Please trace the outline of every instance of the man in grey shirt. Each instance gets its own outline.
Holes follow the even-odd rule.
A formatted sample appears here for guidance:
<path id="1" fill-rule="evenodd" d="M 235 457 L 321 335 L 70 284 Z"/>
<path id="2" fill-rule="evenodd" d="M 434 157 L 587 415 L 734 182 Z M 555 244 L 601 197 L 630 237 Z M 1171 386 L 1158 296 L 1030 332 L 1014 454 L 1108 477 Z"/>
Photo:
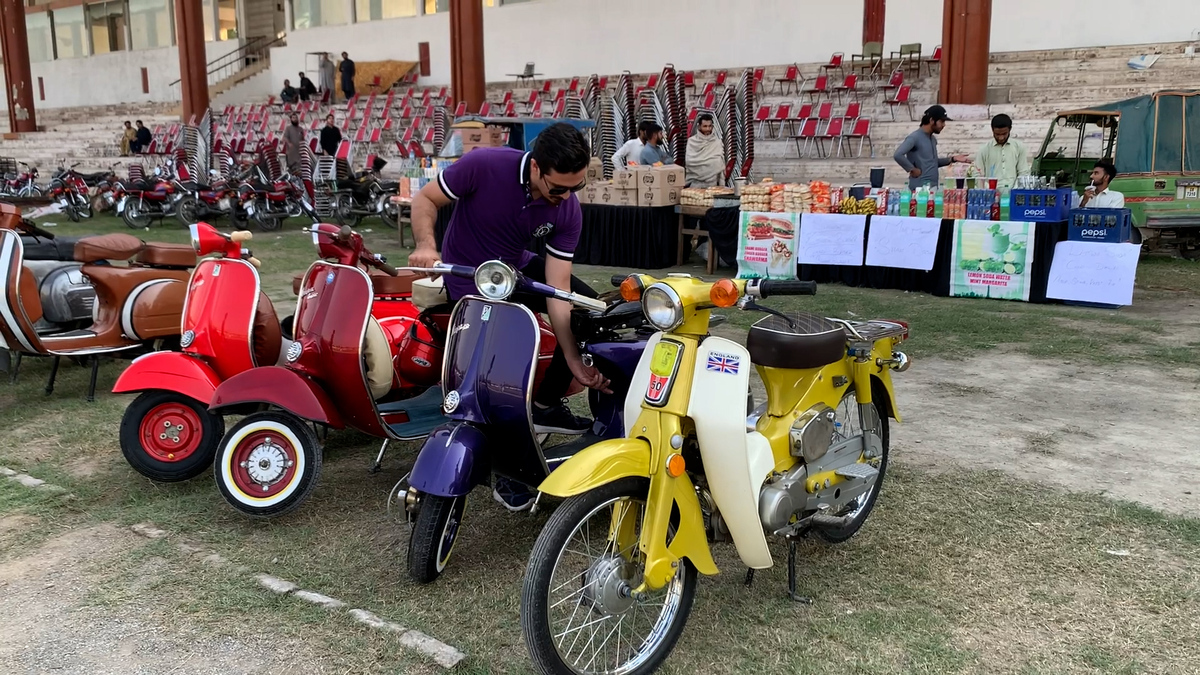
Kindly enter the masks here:
<path id="1" fill-rule="evenodd" d="M 937 186 L 939 181 L 939 168 L 958 162 L 969 162 L 970 158 L 965 155 L 957 155 L 950 157 L 938 157 L 936 136 L 944 129 L 946 121 L 951 121 L 942 105 L 934 105 L 927 109 L 922 118 L 920 127 L 905 138 L 895 152 L 894 159 L 909 175 L 909 188 L 915 189 L 927 183 L 931 186 Z"/>

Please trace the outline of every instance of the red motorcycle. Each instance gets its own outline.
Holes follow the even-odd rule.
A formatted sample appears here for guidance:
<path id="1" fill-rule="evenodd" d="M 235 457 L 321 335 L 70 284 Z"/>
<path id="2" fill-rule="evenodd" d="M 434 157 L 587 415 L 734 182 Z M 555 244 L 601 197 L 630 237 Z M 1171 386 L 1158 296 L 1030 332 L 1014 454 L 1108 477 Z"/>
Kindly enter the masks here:
<path id="1" fill-rule="evenodd" d="M 67 168 L 61 166 L 49 184 L 47 196 L 54 202 L 59 204 L 72 222 L 79 222 L 81 218 L 91 218 L 93 214 L 93 208 L 89 196 L 89 189 L 84 177 L 74 170 L 79 164 L 75 164 Z"/>
<path id="2" fill-rule="evenodd" d="M 39 173 L 37 169 L 24 162 L 18 162 L 21 166 L 25 167 L 25 171 L 17 175 L 11 174 L 6 175 L 0 184 L 3 188 L 0 195 L 24 198 L 39 197 L 43 195 L 43 189 L 35 183 Z"/>
<path id="3" fill-rule="evenodd" d="M 255 166 L 253 178 L 240 186 L 238 191 L 240 200 L 247 216 L 255 222 L 261 231 L 274 231 L 280 229 L 285 219 L 300 216 L 304 214 L 301 202 L 308 194 L 301 178 L 287 175 L 273 181 L 267 178 L 261 167 Z"/>
<path id="4" fill-rule="evenodd" d="M 312 233 L 327 260 L 314 262 L 302 279 L 294 328 L 294 342 L 287 348 L 284 367 L 257 368 L 232 377 L 218 387 L 209 410 L 221 414 L 249 414 L 224 435 L 214 463 L 214 474 L 223 498 L 238 511 L 254 517 L 277 517 L 296 509 L 315 487 L 321 469 L 322 449 L 312 427 L 319 425 L 334 429 L 353 428 L 384 440 L 376 466 L 390 442 L 422 439 L 442 421 L 441 362 L 451 307 L 442 291 L 423 278 L 414 285 L 415 270 L 398 271 L 365 248 L 359 235 L 347 229 L 318 224 Z M 406 288 L 412 292 L 412 302 L 389 299 L 388 295 Z M 470 277 L 474 270 L 460 267 L 457 272 Z M 384 275 L 369 275 L 363 268 L 381 271 Z"/>
<path id="5" fill-rule="evenodd" d="M 127 226 L 133 229 L 144 229 L 155 221 L 161 221 L 175 216 L 177 205 L 183 194 L 177 187 L 176 182 L 165 174 L 160 166 L 154 170 L 153 176 L 138 180 L 130 180 L 122 185 L 123 194 L 116 205 L 117 214 L 123 219 Z"/>
<path id="6" fill-rule="evenodd" d="M 181 352 L 155 352 L 135 359 L 118 379 L 112 392 L 141 394 L 126 408 L 120 427 L 120 442 L 123 455 L 132 467 L 141 474 L 156 481 L 169 482 L 188 480 L 208 469 L 224 429 L 223 418 L 207 410 L 219 383 L 253 367 L 276 364 L 282 347 L 280 324 L 271 300 L 261 290 L 257 260 L 241 245 L 252 238 L 251 232 L 222 233 L 206 223 L 191 224 L 192 245 L 200 256 L 212 255 L 198 263 L 191 276 L 182 314 Z"/>

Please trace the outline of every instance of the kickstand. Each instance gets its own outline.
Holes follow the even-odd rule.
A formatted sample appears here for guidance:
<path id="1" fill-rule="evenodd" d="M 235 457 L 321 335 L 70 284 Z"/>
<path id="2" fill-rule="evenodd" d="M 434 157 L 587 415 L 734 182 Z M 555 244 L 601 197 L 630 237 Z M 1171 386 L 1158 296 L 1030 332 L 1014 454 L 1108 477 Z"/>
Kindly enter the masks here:
<path id="1" fill-rule="evenodd" d="M 98 371 L 100 363 L 100 356 L 98 355 L 93 356 L 88 391 L 86 400 L 90 403 L 95 401 L 95 393 L 97 381 Z M 57 366 L 57 357 L 55 357 L 55 366 Z"/>
<path id="2" fill-rule="evenodd" d="M 369 473 L 373 474 L 377 473 L 381 470 L 382 460 L 384 454 L 390 442 L 390 438 L 389 440 L 384 440 L 374 463 L 369 470 Z"/>
<path id="3" fill-rule="evenodd" d="M 10 351 L 10 355 L 15 355 L 12 360 L 11 367 L 10 384 L 15 384 L 17 381 L 23 353 L 19 351 Z"/>
<path id="4" fill-rule="evenodd" d="M 746 573 L 744 583 L 744 587 L 748 588 L 752 586 L 755 576 L 755 568 L 749 568 Z"/>
<path id="5" fill-rule="evenodd" d="M 813 601 L 812 597 L 798 595 L 796 590 L 797 586 L 796 569 L 796 541 L 789 539 L 788 542 L 789 549 L 788 562 L 788 594 L 792 601 L 811 605 Z"/>
<path id="6" fill-rule="evenodd" d="M 51 369 L 47 384 L 45 388 L 45 395 L 49 396 L 53 393 L 56 377 L 60 363 L 60 356 L 56 355 L 52 358 Z"/>

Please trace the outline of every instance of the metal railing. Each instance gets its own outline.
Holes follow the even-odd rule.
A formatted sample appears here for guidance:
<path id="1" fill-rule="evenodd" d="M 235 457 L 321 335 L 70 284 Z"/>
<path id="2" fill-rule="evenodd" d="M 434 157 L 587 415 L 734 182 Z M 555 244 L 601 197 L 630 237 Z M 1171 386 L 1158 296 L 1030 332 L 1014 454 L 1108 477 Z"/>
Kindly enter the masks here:
<path id="1" fill-rule="evenodd" d="M 272 47 L 281 46 L 286 43 L 286 36 L 278 37 L 266 37 L 261 36 L 248 39 L 246 43 L 237 49 L 215 59 L 207 64 L 208 86 L 212 86 L 263 60 L 269 58 L 269 51 Z M 181 80 L 176 80 L 169 85 L 172 92 L 177 94 L 181 89 Z"/>

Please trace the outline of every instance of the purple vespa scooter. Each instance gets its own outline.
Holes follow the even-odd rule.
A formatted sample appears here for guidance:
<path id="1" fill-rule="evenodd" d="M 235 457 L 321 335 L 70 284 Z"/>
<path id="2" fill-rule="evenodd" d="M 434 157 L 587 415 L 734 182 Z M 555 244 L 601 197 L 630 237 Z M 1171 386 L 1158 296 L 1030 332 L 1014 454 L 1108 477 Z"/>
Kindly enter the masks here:
<path id="1" fill-rule="evenodd" d="M 466 497 L 476 485 L 490 485 L 493 473 L 537 487 L 560 462 L 600 440 L 624 435 L 623 407 L 634 370 L 653 330 L 643 328 L 644 318 L 640 302 L 627 303 L 615 296 L 615 304 L 570 293 L 530 280 L 503 262 L 491 261 L 476 268 L 475 280 L 479 294 L 460 299 L 451 317 L 443 365 L 444 414 L 452 420 L 435 429 L 427 439 L 412 470 L 404 507 L 413 526 L 408 551 L 409 575 L 420 584 L 434 581 L 447 566 L 462 519 Z M 575 307 L 571 326 L 584 356 L 610 380 L 611 394 L 589 391 L 589 403 L 595 422 L 590 433 L 551 447 L 544 447 L 532 424 L 531 408 L 539 362 L 547 358 L 546 336 L 532 310 L 507 300 L 517 291 L 570 301 Z M 613 277 L 614 286 L 626 277 Z"/>

